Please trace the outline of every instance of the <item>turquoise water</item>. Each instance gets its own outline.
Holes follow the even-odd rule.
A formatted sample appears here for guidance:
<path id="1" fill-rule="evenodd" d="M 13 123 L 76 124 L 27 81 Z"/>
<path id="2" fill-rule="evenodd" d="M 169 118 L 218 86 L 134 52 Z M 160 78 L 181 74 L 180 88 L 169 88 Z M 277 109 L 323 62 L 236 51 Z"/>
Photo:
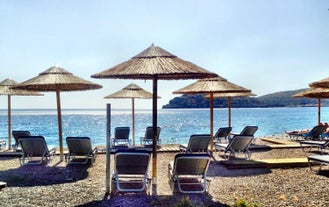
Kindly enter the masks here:
<path id="1" fill-rule="evenodd" d="M 254 136 L 261 136 L 282 134 L 287 130 L 311 128 L 317 124 L 317 107 L 306 107 L 302 108 L 232 108 L 232 122 L 233 132 L 240 132 L 245 125 L 256 125 L 260 127 Z M 190 135 L 198 133 L 209 133 L 209 109 L 158 109 L 158 125 L 162 127 L 160 138 L 164 144 L 175 144 L 187 143 Z M 92 139 L 93 145 L 105 145 L 106 141 L 106 109 L 88 110 L 83 110 L 62 110 L 63 130 L 63 137 L 70 136 L 88 136 Z M 35 135 L 43 135 L 46 139 L 49 146 L 58 146 L 58 133 L 57 114 L 56 110 L 12 110 L 12 130 L 28 130 Z M 145 126 L 152 126 L 152 114 L 151 110 L 136 110 L 135 114 L 136 136 L 136 143 L 139 143 L 139 137 L 144 136 Z M 111 114 L 111 130 L 113 131 L 115 126 L 132 126 L 131 110 L 118 110 L 112 109 Z M 214 132 L 220 127 L 228 126 L 228 114 L 227 109 L 214 109 Z M 7 138 L 7 110 L 0 110 L 0 138 Z M 322 107 L 321 112 L 321 118 L 322 122 L 329 121 L 329 107 Z"/>

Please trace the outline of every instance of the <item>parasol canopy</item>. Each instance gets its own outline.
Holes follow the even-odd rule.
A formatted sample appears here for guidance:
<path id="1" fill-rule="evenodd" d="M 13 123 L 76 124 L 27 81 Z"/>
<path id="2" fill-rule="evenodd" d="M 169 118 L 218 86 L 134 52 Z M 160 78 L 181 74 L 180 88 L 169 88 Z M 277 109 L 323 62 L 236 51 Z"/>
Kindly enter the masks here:
<path id="1" fill-rule="evenodd" d="M 318 102 L 318 125 L 320 124 L 321 120 L 321 98 L 329 98 L 329 88 L 317 87 L 311 87 L 292 96 L 294 98 L 306 98 L 304 97 L 311 98 L 317 98 Z"/>
<path id="2" fill-rule="evenodd" d="M 214 77 L 218 76 L 214 73 L 206 70 L 190 62 L 183 60 L 161 48 L 152 44 L 152 45 L 134 57 L 111 68 L 90 76 L 93 78 L 109 78 L 132 79 L 148 79 L 153 81 L 153 96 L 152 113 L 153 141 L 152 173 L 153 183 L 156 184 L 156 178 L 157 170 L 156 172 L 157 160 L 157 121 L 157 83 L 159 79 L 165 80 L 194 79 L 210 77 Z"/>
<path id="3" fill-rule="evenodd" d="M 205 93 L 209 93 L 210 101 L 210 133 L 211 137 L 213 137 L 213 99 L 214 93 L 225 93 L 244 92 L 249 93 L 252 91 L 243 87 L 227 81 L 227 79 L 220 77 L 216 77 L 214 78 L 209 78 L 201 79 L 187 86 L 173 92 L 175 94 L 192 94 Z M 211 139 L 210 146 L 212 152 L 213 149 L 213 139 Z"/>
<path id="4" fill-rule="evenodd" d="M 16 89 L 23 89 L 35 91 L 43 91 L 47 92 L 54 91 L 56 92 L 57 106 L 58 119 L 59 137 L 59 143 L 61 159 L 63 159 L 63 149 L 62 126 L 61 108 L 60 99 L 60 91 L 78 91 L 98 89 L 103 87 L 100 85 L 73 75 L 73 74 L 58 66 L 54 66 L 39 74 L 39 75 L 20 84 L 14 87 Z"/>
<path id="5" fill-rule="evenodd" d="M 328 78 L 322 79 L 322 80 L 310 83 L 309 86 L 315 88 L 315 87 L 318 88 L 329 88 L 329 76 Z"/>
<path id="6" fill-rule="evenodd" d="M 8 99 L 8 106 L 7 104 L 8 110 L 8 149 L 11 149 L 11 106 L 11 96 L 43 96 L 43 94 L 37 92 L 24 90 L 16 89 L 14 89 L 10 88 L 19 84 L 19 83 L 11 79 L 8 78 L 0 82 L 0 95 L 7 95 Z"/>
<path id="7" fill-rule="evenodd" d="M 129 85 L 118 91 L 114 93 L 104 97 L 105 98 L 120 98 L 118 99 L 127 98 L 131 98 L 132 102 L 132 122 L 133 140 L 133 145 L 135 145 L 135 111 L 134 100 L 135 98 L 144 99 L 152 99 L 153 96 L 152 93 L 151 93 L 147 91 L 135 84 L 129 84 Z"/>

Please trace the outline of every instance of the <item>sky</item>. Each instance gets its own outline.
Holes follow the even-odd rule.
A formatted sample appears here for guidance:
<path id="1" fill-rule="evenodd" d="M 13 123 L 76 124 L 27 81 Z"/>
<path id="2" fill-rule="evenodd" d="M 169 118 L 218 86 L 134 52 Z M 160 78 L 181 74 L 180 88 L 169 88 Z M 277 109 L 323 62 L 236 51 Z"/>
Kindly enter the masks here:
<path id="1" fill-rule="evenodd" d="M 133 82 L 148 91 L 152 92 L 152 80 L 109 79 L 93 79 L 91 75 L 113 67 L 131 58 L 147 48 L 153 43 L 182 59 L 193 63 L 205 69 L 216 73 L 229 81 L 249 89 L 258 96 L 281 91 L 307 88 L 309 83 L 329 77 L 329 1 L 291 0 L 168 0 L 97 0 L 93 1 L 83 0 L 55 0 L 51 1 L 37 0 L 30 1 L 12 0 L 0 0 L 0 81 L 10 78 L 18 82 L 22 82 L 34 77 L 56 64 L 81 78 L 103 85 L 103 89 L 61 93 L 61 108 L 82 108 L 99 109 L 106 108 L 106 103 L 111 103 L 112 108 L 131 108 L 130 99 L 104 99 L 104 96 L 112 94 Z M 12 109 L 56 108 L 56 96 L 54 92 L 47 92 L 41 97 L 12 97 Z M 158 80 L 158 95 L 163 97 L 157 101 L 159 109 L 173 98 L 179 96 L 171 93 L 194 82 L 197 80 L 180 80 L 170 81 Z M 151 109 L 153 101 L 139 99 L 135 101 L 135 108 Z M 0 96 L 0 109 L 7 109 L 7 96 Z"/>

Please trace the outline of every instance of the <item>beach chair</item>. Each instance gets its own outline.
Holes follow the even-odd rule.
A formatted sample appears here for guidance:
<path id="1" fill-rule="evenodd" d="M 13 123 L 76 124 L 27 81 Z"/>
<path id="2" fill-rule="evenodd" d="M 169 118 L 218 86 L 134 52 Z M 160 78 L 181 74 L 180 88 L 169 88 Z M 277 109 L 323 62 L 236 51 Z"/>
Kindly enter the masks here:
<path id="1" fill-rule="evenodd" d="M 121 192 L 141 192 L 145 190 L 147 193 L 150 181 L 148 177 L 148 169 L 151 153 L 151 152 L 144 150 L 124 149 L 120 149 L 115 152 L 114 157 L 114 170 L 112 178 L 112 182 L 113 186 L 115 185 L 117 190 Z"/>
<path id="2" fill-rule="evenodd" d="M 248 159 L 249 161 L 250 157 L 249 147 L 252 142 L 254 138 L 253 136 L 243 136 L 237 135 L 232 138 L 229 143 L 215 143 L 215 150 L 217 150 L 219 151 L 219 155 L 222 151 L 225 159 L 229 159 L 232 157 L 236 157 L 236 154 L 240 152 L 244 153 L 247 160 Z M 228 157 L 227 155 L 229 152 L 230 156 Z"/>
<path id="3" fill-rule="evenodd" d="M 130 130 L 130 128 L 128 127 L 116 127 L 115 130 L 114 138 L 112 138 L 113 147 L 118 146 L 129 146 L 130 144 L 129 136 Z"/>
<path id="4" fill-rule="evenodd" d="M 30 131 L 24 130 L 15 130 L 11 132 L 13 133 L 12 134 L 14 138 L 15 142 L 16 143 L 12 145 L 13 149 L 16 151 L 21 151 L 21 146 L 20 148 L 19 143 L 18 141 L 20 137 L 31 136 L 31 135 Z"/>
<path id="5" fill-rule="evenodd" d="M 141 144 L 144 145 L 151 145 L 153 142 L 153 127 L 147 127 L 145 131 L 145 133 L 144 137 L 141 137 L 140 140 Z M 161 128 L 162 127 L 157 127 L 157 143 L 160 144 L 161 142 L 160 136 Z"/>
<path id="6" fill-rule="evenodd" d="M 22 149 L 22 156 L 20 159 L 20 163 L 21 165 L 34 164 L 42 164 L 43 161 L 51 159 L 54 155 L 56 151 L 55 148 L 54 148 L 50 150 L 48 149 L 47 144 L 44 137 L 42 136 L 27 136 L 19 138 L 18 142 Z M 25 161 L 28 160 L 27 162 Z"/>
<path id="7" fill-rule="evenodd" d="M 230 133 L 234 136 L 238 136 L 236 135 L 243 136 L 254 136 L 254 133 L 258 130 L 258 126 L 245 126 L 241 132 L 239 134 L 235 133 Z"/>
<path id="8" fill-rule="evenodd" d="M 311 171 L 317 173 L 320 171 L 321 171 L 322 166 L 326 165 L 329 166 L 329 155 L 314 155 L 306 157 L 308 158 L 308 164 Z M 320 164 L 320 168 L 319 166 L 318 170 L 316 170 L 315 171 L 313 164 L 314 163 Z"/>
<path id="9" fill-rule="evenodd" d="M 302 140 L 299 142 L 303 151 L 304 151 L 304 147 L 306 146 L 310 147 L 314 146 L 318 148 L 321 154 L 324 154 L 324 150 L 329 147 L 329 140 L 325 141 L 318 140 L 320 141 L 312 140 Z"/>
<path id="10" fill-rule="evenodd" d="M 209 153 L 208 148 L 211 138 L 212 137 L 208 134 L 194 134 L 196 135 L 191 135 L 189 140 L 188 144 L 183 144 L 179 146 L 180 151 L 183 152 L 191 153 L 198 152 L 204 152 Z"/>
<path id="11" fill-rule="evenodd" d="M 93 164 L 96 158 L 97 154 L 97 148 L 92 148 L 92 146 L 91 141 L 89 137 L 67 137 L 66 140 L 67 145 L 68 149 L 68 154 L 66 155 L 66 159 L 69 165 L 70 164 L 86 164 L 90 158 L 91 164 Z"/>
<path id="12" fill-rule="evenodd" d="M 301 135 L 304 139 L 315 140 L 320 140 L 322 139 L 321 135 L 325 132 L 326 128 L 325 126 L 316 126 L 314 127 L 310 130 L 310 131 L 306 133 Z"/>
<path id="13" fill-rule="evenodd" d="M 176 154 L 174 161 L 171 161 L 168 166 L 168 174 L 172 189 L 175 191 L 176 184 L 180 193 L 205 193 L 207 190 L 207 172 L 210 161 L 210 156 L 207 154 Z"/>
<path id="14" fill-rule="evenodd" d="M 231 132 L 232 128 L 233 127 L 222 127 L 218 129 L 214 136 L 214 138 L 217 142 L 221 142 L 221 140 L 225 140 L 227 141 Z"/>

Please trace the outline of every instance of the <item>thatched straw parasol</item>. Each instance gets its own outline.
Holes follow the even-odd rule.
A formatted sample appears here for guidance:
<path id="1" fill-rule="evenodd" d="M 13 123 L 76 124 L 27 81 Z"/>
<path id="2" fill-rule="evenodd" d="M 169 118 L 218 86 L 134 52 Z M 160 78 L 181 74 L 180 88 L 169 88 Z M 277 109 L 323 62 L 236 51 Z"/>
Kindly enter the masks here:
<path id="1" fill-rule="evenodd" d="M 322 79 L 322 80 L 310 83 L 309 86 L 315 88 L 329 88 L 329 76 L 328 78 Z"/>
<path id="2" fill-rule="evenodd" d="M 324 88 L 318 87 L 320 88 L 311 87 L 292 96 L 294 98 L 306 98 L 304 97 L 311 98 L 317 98 L 318 102 L 318 124 L 320 124 L 321 120 L 321 98 L 329 98 L 329 88 Z"/>
<path id="3" fill-rule="evenodd" d="M 11 96 L 43 96 L 43 94 L 36 92 L 24 90 L 17 89 L 13 89 L 10 87 L 18 85 L 19 83 L 13 80 L 8 78 L 0 82 L 0 95 L 7 95 L 8 99 L 8 142 L 8 148 L 10 151 L 11 147 Z"/>
<path id="4" fill-rule="evenodd" d="M 228 98 L 228 126 L 231 127 L 231 98 L 234 97 L 246 97 L 255 96 L 257 95 L 250 92 L 234 92 L 232 93 L 214 93 L 213 98 Z M 207 95 L 204 97 L 209 98 L 210 98 L 210 95 Z"/>
<path id="5" fill-rule="evenodd" d="M 135 84 L 129 84 L 129 85 L 125 87 L 121 90 L 109 95 L 104 97 L 105 98 L 131 98 L 132 102 L 132 122 L 133 140 L 133 145 L 135 145 L 135 111 L 134 100 L 135 98 L 144 99 L 152 99 L 153 96 L 152 93 L 151 93 L 147 91 Z"/>
<path id="6" fill-rule="evenodd" d="M 63 150 L 62 127 L 61 107 L 60 100 L 60 91 L 77 91 L 97 89 L 102 88 L 102 86 L 98 84 L 83 79 L 76 76 L 69 72 L 64 69 L 57 66 L 54 66 L 41 73 L 37 76 L 22 83 L 13 88 L 19 89 L 23 89 L 35 91 L 43 91 L 47 92 L 54 91 L 56 92 L 57 105 L 58 119 L 59 139 L 59 143 L 61 159 L 63 159 Z"/>
<path id="7" fill-rule="evenodd" d="M 205 93 L 209 93 L 210 101 L 210 134 L 212 138 L 213 138 L 213 99 L 214 93 L 224 93 L 245 92 L 250 94 L 251 90 L 245 88 L 237 85 L 233 83 L 229 82 L 225 79 L 221 77 L 217 77 L 215 78 L 211 78 L 201 79 L 181 89 L 177 90 L 172 93 L 177 94 L 194 94 Z M 212 140 L 211 138 L 210 146 L 211 152 L 213 149 L 213 139 Z"/>
<path id="8" fill-rule="evenodd" d="M 156 179 L 157 173 L 156 169 L 157 163 L 157 132 L 156 134 L 157 126 L 157 83 L 159 79 L 166 80 L 193 79 L 218 76 L 216 74 L 208 71 L 190 62 L 183 60 L 159 47 L 152 44 L 151 46 L 132 58 L 107 70 L 101 72 L 93 75 L 90 77 L 97 78 L 110 78 L 133 79 L 147 79 L 153 81 L 153 102 L 152 107 L 153 119 L 152 123 L 153 131 L 153 146 L 152 169 L 153 184 L 156 184 Z"/>

